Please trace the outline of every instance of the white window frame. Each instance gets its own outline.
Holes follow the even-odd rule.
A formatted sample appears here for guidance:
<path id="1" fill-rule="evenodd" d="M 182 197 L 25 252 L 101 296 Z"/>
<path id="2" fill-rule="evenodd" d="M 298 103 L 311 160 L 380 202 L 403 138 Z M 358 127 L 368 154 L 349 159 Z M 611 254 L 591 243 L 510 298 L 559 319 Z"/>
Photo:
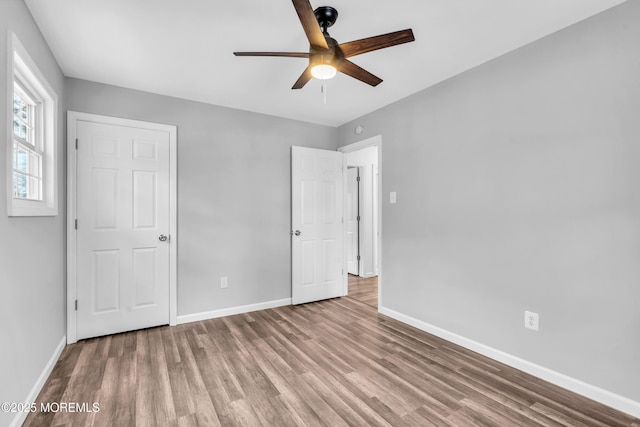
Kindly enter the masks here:
<path id="1" fill-rule="evenodd" d="M 7 210 L 8 216 L 58 216 L 57 165 L 57 130 L 58 96 L 14 33 L 10 33 L 8 38 L 7 107 L 8 116 L 6 140 L 7 148 Z M 34 115 L 35 123 L 34 135 L 36 152 L 41 153 L 41 200 L 24 199 L 14 197 L 13 159 L 14 146 L 13 121 L 13 99 L 14 87 L 16 83 L 35 101 Z M 24 146 L 29 147 L 29 143 Z"/>
<path id="2" fill-rule="evenodd" d="M 31 95 L 30 91 L 25 87 L 28 87 L 19 76 L 15 76 L 13 97 L 18 96 L 27 107 L 28 111 L 26 121 L 19 117 L 18 118 L 19 129 L 22 124 L 26 129 L 26 136 L 16 135 L 14 128 L 13 136 L 13 148 L 14 162 L 17 160 L 16 151 L 21 151 L 26 153 L 27 161 L 27 166 L 26 170 L 21 170 L 15 163 L 13 166 L 14 172 L 22 174 L 26 177 L 28 193 L 25 198 L 18 198 L 21 200 L 33 200 L 42 201 L 44 196 L 42 191 L 43 175 L 43 161 L 46 157 L 42 145 L 43 138 L 40 131 L 43 127 L 42 124 L 40 110 L 39 97 Z M 14 198 L 16 184 L 14 180 Z M 33 163 L 34 159 L 36 163 L 34 167 Z"/>

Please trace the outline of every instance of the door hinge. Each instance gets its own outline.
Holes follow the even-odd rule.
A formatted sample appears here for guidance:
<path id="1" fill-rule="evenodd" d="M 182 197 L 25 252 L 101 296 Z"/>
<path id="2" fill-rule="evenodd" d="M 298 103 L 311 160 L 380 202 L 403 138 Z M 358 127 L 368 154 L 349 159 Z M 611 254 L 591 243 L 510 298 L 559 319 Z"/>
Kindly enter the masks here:
<path id="1" fill-rule="evenodd" d="M 77 230 L 78 228 L 78 221 L 79 220 L 75 219 L 74 224 L 75 229 Z"/>
<path id="2" fill-rule="evenodd" d="M 360 182 L 360 176 L 357 176 L 357 182 Z"/>
<path id="3" fill-rule="evenodd" d="M 359 254 L 357 257 L 357 261 L 360 261 L 361 258 Z"/>
<path id="4" fill-rule="evenodd" d="M 78 138 L 76 138 L 75 141 L 75 149 L 78 150 Z"/>
<path id="5" fill-rule="evenodd" d="M 360 221 L 361 220 L 359 214 L 357 217 L 357 221 Z"/>
<path id="6" fill-rule="evenodd" d="M 76 298 L 75 303 L 75 311 L 79 310 L 78 309 L 78 301 Z"/>

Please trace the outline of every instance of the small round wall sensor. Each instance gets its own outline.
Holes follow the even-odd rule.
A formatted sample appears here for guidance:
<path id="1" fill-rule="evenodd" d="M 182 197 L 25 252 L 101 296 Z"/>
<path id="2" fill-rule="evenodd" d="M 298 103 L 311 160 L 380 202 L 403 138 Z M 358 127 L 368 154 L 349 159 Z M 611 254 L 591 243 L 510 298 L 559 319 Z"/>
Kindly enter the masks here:
<path id="1" fill-rule="evenodd" d="M 359 125 L 357 125 L 354 130 L 355 134 L 358 135 L 362 134 L 364 130 L 363 126 Z"/>

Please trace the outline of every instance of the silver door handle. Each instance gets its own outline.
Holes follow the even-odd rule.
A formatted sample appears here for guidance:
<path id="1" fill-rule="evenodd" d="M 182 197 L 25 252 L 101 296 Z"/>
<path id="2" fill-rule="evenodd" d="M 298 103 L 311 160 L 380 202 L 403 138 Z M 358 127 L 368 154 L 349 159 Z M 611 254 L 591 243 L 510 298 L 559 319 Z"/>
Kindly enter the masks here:
<path id="1" fill-rule="evenodd" d="M 297 236 L 300 236 L 301 234 L 300 230 L 296 230 L 295 232 L 293 231 L 291 231 L 291 235 L 295 235 L 294 234 Z"/>
<path id="2" fill-rule="evenodd" d="M 163 234 L 162 233 L 159 237 L 159 241 L 164 242 L 168 240 L 168 236 Z"/>

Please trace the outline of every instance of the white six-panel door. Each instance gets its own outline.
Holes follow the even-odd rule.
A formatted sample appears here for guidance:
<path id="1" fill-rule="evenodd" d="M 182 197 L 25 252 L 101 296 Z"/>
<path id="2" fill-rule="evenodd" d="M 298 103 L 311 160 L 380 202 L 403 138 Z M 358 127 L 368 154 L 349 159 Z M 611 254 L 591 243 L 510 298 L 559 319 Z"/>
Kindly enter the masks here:
<path id="1" fill-rule="evenodd" d="M 339 152 L 299 147 L 292 147 L 292 303 L 298 304 L 341 296 L 344 294 L 344 251 L 343 204 L 344 197 L 343 188 L 343 154 Z"/>
<path id="2" fill-rule="evenodd" d="M 77 162 L 77 288 L 77 339 L 92 337 L 165 324 L 169 324 L 169 202 L 169 134 L 163 131 L 85 121 L 78 121 L 76 130 L 78 139 Z"/>

